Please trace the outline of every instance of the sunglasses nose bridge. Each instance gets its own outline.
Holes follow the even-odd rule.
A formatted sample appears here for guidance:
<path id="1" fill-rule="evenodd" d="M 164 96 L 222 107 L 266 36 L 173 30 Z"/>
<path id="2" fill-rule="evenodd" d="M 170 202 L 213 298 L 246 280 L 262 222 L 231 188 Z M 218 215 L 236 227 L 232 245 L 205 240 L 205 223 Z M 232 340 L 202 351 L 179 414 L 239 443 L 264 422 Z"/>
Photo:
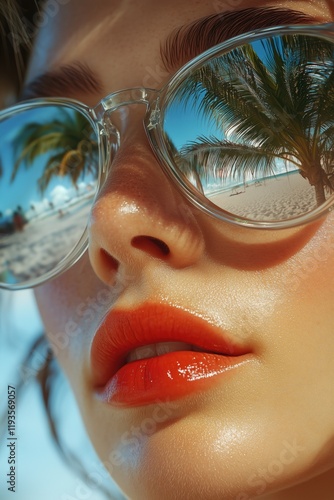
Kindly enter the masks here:
<path id="1" fill-rule="evenodd" d="M 95 110 L 96 115 L 98 116 L 107 112 L 111 113 L 115 111 L 121 107 L 138 104 L 142 104 L 146 105 L 148 109 L 152 107 L 153 102 L 156 101 L 160 93 L 159 91 L 152 89 L 148 89 L 141 87 L 136 88 L 128 89 L 118 91 L 110 94 L 101 100 Z"/>
<path id="2" fill-rule="evenodd" d="M 159 112 L 157 104 L 160 93 L 159 91 L 142 87 L 138 87 L 136 88 L 126 89 L 115 92 L 108 95 L 100 101 L 100 102 L 94 109 L 95 117 L 102 123 L 104 128 L 109 134 L 118 136 L 121 129 L 122 128 L 120 124 L 127 115 L 128 117 L 130 106 L 132 110 L 140 105 L 144 105 L 146 108 L 146 118 L 145 120 L 149 127 L 151 125 L 155 126 L 156 119 Z"/>

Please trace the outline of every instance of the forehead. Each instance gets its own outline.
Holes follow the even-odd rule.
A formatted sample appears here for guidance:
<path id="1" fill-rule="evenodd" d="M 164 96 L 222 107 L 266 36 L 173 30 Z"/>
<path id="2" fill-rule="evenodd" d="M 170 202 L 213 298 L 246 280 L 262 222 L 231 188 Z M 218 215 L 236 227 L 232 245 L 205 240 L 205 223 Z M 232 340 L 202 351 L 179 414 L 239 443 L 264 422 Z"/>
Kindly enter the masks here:
<path id="1" fill-rule="evenodd" d="M 29 77 L 33 77 L 49 68 L 75 61 L 87 61 L 103 74 L 109 67 L 109 72 L 116 72 L 116 63 L 118 76 L 125 78 L 131 75 L 136 67 L 142 67 L 149 62 L 153 66 L 158 61 L 161 41 L 175 28 L 181 24 L 202 16 L 215 12 L 212 1 L 174 0 L 159 2 L 155 0 L 143 0 L 139 2 L 135 0 L 122 1 L 112 0 L 71 0 L 67 2 L 63 0 L 55 16 L 49 16 L 48 20 L 41 28 L 36 41 L 31 64 Z M 125 64 L 119 64 L 119 59 L 123 60 Z"/>
<path id="2" fill-rule="evenodd" d="M 153 73 L 162 79 L 160 51 L 162 42 L 177 28 L 205 16 L 254 7 L 282 7 L 297 9 L 310 15 L 315 15 L 321 21 L 329 20 L 328 2 L 304 0 L 295 1 L 289 0 L 278 1 L 256 0 L 168 0 L 160 2 L 153 0 L 76 0 L 57 0 L 57 8 L 50 10 L 48 1 L 39 19 L 39 31 L 32 56 L 28 77 L 28 81 L 51 69 L 75 62 L 86 63 L 98 74 L 107 92 L 120 88 L 142 85 L 143 75 Z"/>

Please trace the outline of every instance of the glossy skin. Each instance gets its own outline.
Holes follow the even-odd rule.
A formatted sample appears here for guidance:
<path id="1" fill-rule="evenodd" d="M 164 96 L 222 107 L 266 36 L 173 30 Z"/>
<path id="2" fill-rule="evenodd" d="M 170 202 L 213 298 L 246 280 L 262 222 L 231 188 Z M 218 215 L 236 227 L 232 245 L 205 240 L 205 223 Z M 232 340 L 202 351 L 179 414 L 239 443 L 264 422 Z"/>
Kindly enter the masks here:
<path id="1" fill-rule="evenodd" d="M 309 499 L 330 498 L 334 487 L 334 345 L 333 322 L 334 272 L 334 215 L 303 228 L 272 232 L 237 229 L 208 217 L 190 205 L 164 175 L 150 149 L 137 113 L 129 112 L 122 124 L 122 146 L 113 165 L 113 171 L 94 209 L 90 233 L 90 257 L 84 256 L 72 269 L 36 290 L 36 296 L 50 340 L 75 392 L 89 435 L 102 460 L 125 493 L 132 499 L 210 499 L 243 500 L 259 494 L 268 500 Z M 105 313 L 112 307 L 133 309 L 147 302 L 168 304 L 200 316 L 225 331 L 239 342 L 251 345 L 254 359 L 204 392 L 170 402 L 123 409 L 104 404 L 96 399 L 91 386 L 90 347 L 95 332 Z M 141 85 L 151 77 L 150 85 L 159 87 L 168 76 L 152 77 L 152 71 L 159 63 L 159 45 L 175 27 L 218 11 L 213 1 L 171 0 L 159 3 L 154 0 L 135 1 L 71 0 L 60 7 L 58 15 L 50 16 L 36 43 L 29 78 L 34 78 L 43 70 L 76 60 L 88 62 L 99 75 L 106 90 L 99 95 L 70 95 L 92 105 L 109 92 Z M 218 2 L 221 11 L 253 6 L 280 6 L 298 9 L 326 21 L 334 19 L 327 2 L 241 1 Z M 135 237 L 150 235 L 168 244 L 171 255 L 167 258 L 156 245 L 143 238 L 134 246 Z M 100 292 L 113 284 L 113 292 Z M 101 247 L 112 257 L 104 259 Z"/>

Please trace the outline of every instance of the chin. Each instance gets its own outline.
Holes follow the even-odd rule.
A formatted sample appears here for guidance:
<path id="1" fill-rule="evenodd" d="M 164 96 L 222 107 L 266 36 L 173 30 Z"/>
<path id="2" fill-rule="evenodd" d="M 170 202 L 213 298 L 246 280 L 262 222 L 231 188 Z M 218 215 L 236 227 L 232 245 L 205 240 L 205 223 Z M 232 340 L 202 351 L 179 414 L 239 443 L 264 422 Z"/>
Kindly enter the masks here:
<path id="1" fill-rule="evenodd" d="M 184 401 L 161 404 L 158 412 L 155 405 L 141 409 L 115 412 L 110 419 L 110 408 L 103 404 L 86 423 L 93 443 L 105 467 L 124 493 L 132 500 L 165 500 L 202 498 L 206 500 L 245 500 L 268 495 L 295 486 L 323 472 L 325 462 L 318 461 L 320 450 L 304 439 L 297 427 L 290 429 L 282 424 L 279 417 L 268 420 L 268 415 L 251 414 L 251 409 L 242 413 L 235 407 L 235 418 L 228 412 L 224 413 L 223 405 L 210 405 L 211 394 L 204 403 L 205 397 L 193 398 L 189 401 Z M 165 413 L 167 418 L 162 422 L 154 421 L 154 415 L 162 420 Z M 100 425 L 95 424 L 100 416 Z"/>

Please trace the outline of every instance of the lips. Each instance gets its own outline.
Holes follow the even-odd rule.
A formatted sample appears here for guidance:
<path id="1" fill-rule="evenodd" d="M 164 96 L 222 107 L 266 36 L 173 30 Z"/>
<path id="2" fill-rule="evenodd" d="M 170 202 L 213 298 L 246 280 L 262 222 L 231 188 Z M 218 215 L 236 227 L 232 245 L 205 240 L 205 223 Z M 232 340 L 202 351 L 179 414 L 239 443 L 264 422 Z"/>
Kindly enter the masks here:
<path id="1" fill-rule="evenodd" d="M 114 310 L 107 314 L 97 331 L 92 343 L 91 355 L 92 380 L 95 391 L 104 402 L 120 406 L 137 406 L 149 404 L 165 399 L 174 400 L 196 392 L 205 390 L 230 371 L 249 360 L 250 348 L 238 345 L 218 328 L 211 325 L 203 319 L 176 308 L 165 305 L 147 304 L 135 310 Z"/>

